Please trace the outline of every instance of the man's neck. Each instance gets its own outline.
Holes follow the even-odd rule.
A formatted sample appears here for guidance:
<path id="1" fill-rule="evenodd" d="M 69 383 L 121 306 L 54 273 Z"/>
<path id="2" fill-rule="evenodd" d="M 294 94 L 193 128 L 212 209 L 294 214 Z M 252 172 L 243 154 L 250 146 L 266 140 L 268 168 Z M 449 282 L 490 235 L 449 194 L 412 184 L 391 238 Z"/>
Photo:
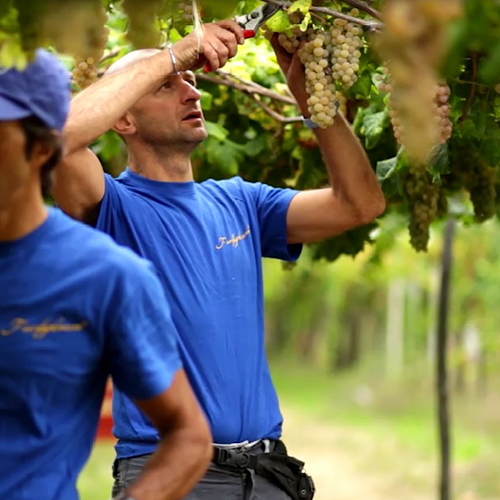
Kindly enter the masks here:
<path id="1" fill-rule="evenodd" d="M 33 192 L 33 189 L 26 189 L 21 191 L 15 195 L 11 203 L 4 207 L 0 206 L 0 241 L 5 242 L 9 242 L 17 240 L 31 233 L 42 224 L 48 218 L 48 213 L 43 201 L 43 197 L 38 189 Z"/>
<path id="2" fill-rule="evenodd" d="M 142 176 L 152 180 L 164 182 L 190 182 L 194 180 L 190 156 L 188 152 L 168 151 L 161 152 L 150 150 L 143 150 L 139 153 L 130 153 L 130 167 L 132 171 Z"/>

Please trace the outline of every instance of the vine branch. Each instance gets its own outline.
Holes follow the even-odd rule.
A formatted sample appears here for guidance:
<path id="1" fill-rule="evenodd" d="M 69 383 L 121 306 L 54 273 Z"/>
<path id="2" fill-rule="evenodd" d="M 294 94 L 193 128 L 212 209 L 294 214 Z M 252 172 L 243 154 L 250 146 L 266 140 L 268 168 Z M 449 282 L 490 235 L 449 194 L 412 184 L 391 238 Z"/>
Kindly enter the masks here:
<path id="1" fill-rule="evenodd" d="M 290 97 L 281 95 L 266 88 L 249 81 L 244 80 L 228 73 L 222 72 L 219 70 L 216 74 L 223 74 L 221 78 L 209 75 L 201 74 L 197 74 L 197 79 L 203 81 L 220 85 L 224 85 L 231 88 L 241 91 L 251 96 L 256 94 L 261 96 L 270 98 L 270 99 L 292 105 L 297 106 L 296 100 Z M 230 77 L 239 79 L 238 83 L 232 80 L 231 81 Z"/>
<path id="2" fill-rule="evenodd" d="M 271 108 L 264 103 L 260 98 L 258 94 L 249 95 L 267 114 L 281 123 L 285 124 L 296 123 L 303 123 L 303 118 L 299 116 L 293 117 L 287 117 L 282 115 Z"/>
<path id="3" fill-rule="evenodd" d="M 383 23 L 379 22 L 369 21 L 336 11 L 326 7 L 312 6 L 309 11 L 312 13 L 324 14 L 333 17 L 345 20 L 354 24 L 360 25 L 368 29 L 369 31 L 373 32 L 383 27 Z M 377 19 L 381 19 L 381 14 L 364 2 L 360 0 L 341 0 L 350 5 L 356 4 L 357 8 L 366 12 L 367 12 L 367 8 L 371 13 L 371 15 Z M 280 8 L 280 9 L 285 10 L 289 8 L 292 4 L 291 2 L 280 0 L 263 0 L 264 2 Z"/>
<path id="4" fill-rule="evenodd" d="M 289 117 L 285 116 L 274 110 L 262 101 L 261 96 L 269 98 L 272 100 L 293 105 L 298 107 L 296 100 L 293 98 L 281 95 L 251 81 L 246 80 L 238 76 L 222 70 L 217 70 L 218 77 L 202 74 L 197 75 L 198 79 L 206 82 L 223 85 L 240 91 L 248 95 L 258 106 L 262 108 L 264 112 L 282 124 L 299 123 L 303 121 L 302 116 Z"/>

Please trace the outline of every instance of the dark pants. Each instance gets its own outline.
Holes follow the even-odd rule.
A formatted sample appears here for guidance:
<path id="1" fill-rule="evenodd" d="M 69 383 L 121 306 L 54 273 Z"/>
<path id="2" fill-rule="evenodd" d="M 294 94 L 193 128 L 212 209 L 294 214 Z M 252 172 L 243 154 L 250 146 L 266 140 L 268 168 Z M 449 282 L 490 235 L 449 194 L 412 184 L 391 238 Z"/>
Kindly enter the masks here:
<path id="1" fill-rule="evenodd" d="M 255 471 L 249 469 L 237 470 L 212 463 L 203 478 L 185 498 L 185 500 L 291 500 L 287 494 L 264 478 L 255 474 Z M 138 477 L 151 455 L 144 455 L 131 458 L 116 460 L 113 469 L 113 476 L 115 480 L 111 496 L 115 497 L 133 483 Z M 251 454 L 262 453 L 261 445 L 247 452 Z"/>

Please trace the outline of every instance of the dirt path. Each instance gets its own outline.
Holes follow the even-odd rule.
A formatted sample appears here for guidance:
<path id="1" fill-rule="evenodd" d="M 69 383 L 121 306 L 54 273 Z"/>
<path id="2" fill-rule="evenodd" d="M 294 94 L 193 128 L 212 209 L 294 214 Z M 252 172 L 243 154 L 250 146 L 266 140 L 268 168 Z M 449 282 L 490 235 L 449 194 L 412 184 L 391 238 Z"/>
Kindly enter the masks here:
<path id="1" fill-rule="evenodd" d="M 314 477 L 317 489 L 315 500 L 429 500 L 436 497 L 434 482 L 434 463 L 423 463 L 399 456 L 394 444 L 389 442 L 378 443 L 375 438 L 360 431 L 327 425 L 302 415 L 288 408 L 284 408 L 285 421 L 284 438 L 291 454 L 306 462 L 308 472 Z"/>

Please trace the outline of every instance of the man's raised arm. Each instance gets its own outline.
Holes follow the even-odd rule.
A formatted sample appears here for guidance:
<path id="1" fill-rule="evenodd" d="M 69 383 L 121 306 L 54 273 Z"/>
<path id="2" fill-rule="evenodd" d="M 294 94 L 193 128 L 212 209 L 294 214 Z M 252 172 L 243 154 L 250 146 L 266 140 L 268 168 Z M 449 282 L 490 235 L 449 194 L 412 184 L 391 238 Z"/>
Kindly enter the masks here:
<path id="1" fill-rule="evenodd" d="M 385 199 L 369 161 L 359 141 L 344 118 L 339 114 L 332 125 L 325 129 L 316 129 L 316 135 L 331 182 L 331 188 L 304 191 L 296 195 L 291 202 L 287 215 L 288 244 L 316 242 L 370 222 L 385 211 Z M 292 57 L 279 44 L 275 37 L 271 42 L 276 53 L 278 61 L 287 79 L 290 89 L 294 95 L 304 116 L 309 117 L 304 69 L 297 52 Z"/>
<path id="2" fill-rule="evenodd" d="M 102 167 L 99 160 L 88 148 L 90 144 L 113 127 L 118 120 L 142 97 L 158 88 L 175 71 L 170 51 L 166 49 L 162 51 L 139 51 L 128 58 L 129 65 L 124 62 L 122 70 L 119 62 L 113 72 L 77 95 L 72 102 L 69 116 L 64 132 L 66 144 L 66 153 L 63 161 L 56 170 L 53 194 L 59 206 L 72 217 L 89 222 L 93 219 L 104 195 L 105 187 Z M 175 44 L 172 49 L 176 59 L 176 70 L 183 71 L 196 68 L 208 62 L 213 71 L 221 67 L 236 54 L 238 43 L 244 43 L 243 32 L 234 21 L 221 21 L 205 25 L 200 42 L 195 34 L 189 35 Z"/>

